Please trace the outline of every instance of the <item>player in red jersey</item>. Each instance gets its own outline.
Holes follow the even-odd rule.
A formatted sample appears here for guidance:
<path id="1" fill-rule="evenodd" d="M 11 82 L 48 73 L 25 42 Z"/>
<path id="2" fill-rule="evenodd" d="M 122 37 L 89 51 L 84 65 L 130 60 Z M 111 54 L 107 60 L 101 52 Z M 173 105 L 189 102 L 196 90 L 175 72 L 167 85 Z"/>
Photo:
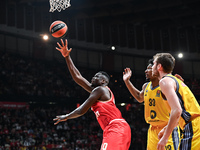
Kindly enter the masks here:
<path id="1" fill-rule="evenodd" d="M 69 70 L 73 80 L 91 94 L 86 101 L 79 107 L 77 108 L 69 114 L 56 116 L 55 121 L 55 125 L 60 122 L 79 117 L 83 115 L 91 108 L 95 114 L 98 121 L 103 131 L 103 139 L 101 147 L 101 150 L 128 150 L 130 146 L 131 138 L 131 130 L 128 124 L 123 118 L 120 111 L 116 106 L 114 96 L 110 89 L 107 86 L 109 82 L 109 78 L 108 74 L 102 71 L 96 73 L 94 77 L 92 78 L 91 83 L 84 78 L 79 71 L 75 66 L 69 54 L 72 49 L 68 49 L 67 44 L 68 46 L 67 39 L 65 45 L 61 38 L 61 45 L 58 43 L 59 48 L 55 48 L 60 51 L 62 55 L 65 59 Z"/>

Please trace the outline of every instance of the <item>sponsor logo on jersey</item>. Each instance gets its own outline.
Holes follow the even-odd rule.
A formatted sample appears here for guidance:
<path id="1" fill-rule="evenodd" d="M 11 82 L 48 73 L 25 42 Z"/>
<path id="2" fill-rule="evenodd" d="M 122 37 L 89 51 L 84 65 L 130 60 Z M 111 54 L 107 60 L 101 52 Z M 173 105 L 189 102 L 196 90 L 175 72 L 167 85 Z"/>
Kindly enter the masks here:
<path id="1" fill-rule="evenodd" d="M 159 90 L 157 90 L 156 95 L 156 97 L 160 97 L 160 95 L 161 91 Z"/>
<path id="2" fill-rule="evenodd" d="M 165 149 L 167 150 L 171 150 L 172 149 L 171 145 L 167 145 L 166 147 L 165 145 Z"/>
<path id="3" fill-rule="evenodd" d="M 147 122 L 159 122 L 161 120 L 150 120 Z"/>
<path id="4" fill-rule="evenodd" d="M 153 110 L 151 110 L 150 113 L 151 119 L 155 119 L 157 115 L 155 111 Z"/>

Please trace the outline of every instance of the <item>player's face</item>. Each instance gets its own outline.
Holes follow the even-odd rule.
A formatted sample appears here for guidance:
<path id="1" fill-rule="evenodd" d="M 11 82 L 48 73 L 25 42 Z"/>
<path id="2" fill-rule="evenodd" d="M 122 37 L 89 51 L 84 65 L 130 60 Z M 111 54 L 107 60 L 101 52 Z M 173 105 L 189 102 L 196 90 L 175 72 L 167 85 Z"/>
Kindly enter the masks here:
<path id="1" fill-rule="evenodd" d="M 159 74 L 158 70 L 157 69 L 157 58 L 153 61 L 152 72 L 152 76 L 158 76 Z"/>
<path id="2" fill-rule="evenodd" d="M 150 63 L 147 67 L 146 71 L 145 69 L 146 80 L 151 80 L 152 76 L 152 65 Z"/>
<path id="3" fill-rule="evenodd" d="M 102 82 L 101 82 L 103 79 L 102 75 L 103 76 L 101 73 L 96 73 L 92 79 L 91 81 L 92 87 L 96 87 L 102 84 Z"/>

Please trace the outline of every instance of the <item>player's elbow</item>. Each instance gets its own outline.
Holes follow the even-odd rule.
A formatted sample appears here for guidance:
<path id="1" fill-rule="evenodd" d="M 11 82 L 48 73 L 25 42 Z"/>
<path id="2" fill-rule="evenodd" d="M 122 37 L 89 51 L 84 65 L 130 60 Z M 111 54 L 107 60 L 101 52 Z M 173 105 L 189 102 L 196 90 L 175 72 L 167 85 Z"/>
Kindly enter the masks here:
<path id="1" fill-rule="evenodd" d="M 82 76 L 78 75 L 77 75 L 73 77 L 74 81 L 78 84 L 81 84 L 82 78 Z"/>
<path id="2" fill-rule="evenodd" d="M 78 109 L 77 112 L 78 115 L 80 116 L 84 115 L 87 111 L 88 110 L 82 109 Z"/>
<path id="3" fill-rule="evenodd" d="M 145 100 L 144 99 L 141 95 L 138 94 L 136 98 L 136 100 L 140 103 L 141 103 Z"/>
<path id="4" fill-rule="evenodd" d="M 174 112 L 174 113 L 177 118 L 181 118 L 180 117 L 182 113 L 182 109 L 180 108 L 176 108 Z"/>
<path id="5" fill-rule="evenodd" d="M 138 99 L 136 100 L 140 103 L 143 103 L 144 100 L 142 99 Z"/>
<path id="6" fill-rule="evenodd" d="M 78 116 L 82 116 L 84 114 L 82 110 L 78 109 L 80 110 L 77 110 L 77 114 Z"/>

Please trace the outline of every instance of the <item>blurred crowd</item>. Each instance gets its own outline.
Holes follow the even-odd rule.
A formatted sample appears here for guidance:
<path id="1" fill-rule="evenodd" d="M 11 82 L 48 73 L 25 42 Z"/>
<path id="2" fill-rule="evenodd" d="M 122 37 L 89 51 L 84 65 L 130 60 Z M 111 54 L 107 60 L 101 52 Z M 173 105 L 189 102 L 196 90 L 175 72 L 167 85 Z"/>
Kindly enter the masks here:
<path id="1" fill-rule="evenodd" d="M 47 62 L 36 61 L 38 60 L 25 59 L 20 57 L 15 56 L 11 56 L 7 54 L 5 54 L 1 56 L 0 70 L 1 72 L 1 81 L 0 94 L 18 95 L 41 96 L 67 96 L 65 97 L 75 96 L 76 93 L 69 89 L 73 88 L 74 84 L 71 80 L 73 80 L 66 75 L 66 70 L 65 66 L 57 66 L 53 65 L 53 62 L 50 66 Z M 78 86 L 77 89 L 78 91 Z"/>
<path id="2" fill-rule="evenodd" d="M 66 64 L 55 62 L 50 62 L 26 58 L 6 53 L 0 53 L 0 93 L 1 101 L 20 101 L 29 103 L 30 107 L 19 109 L 0 108 L 0 150 L 8 149 L 15 150 L 22 149 L 20 150 L 39 149 L 44 150 L 48 149 L 83 150 L 99 150 L 102 138 L 102 130 L 97 122 L 94 114 L 90 111 L 80 118 L 61 123 L 55 126 L 53 124 L 53 119 L 56 115 L 65 114 L 75 109 L 77 103 L 81 103 L 90 95 L 76 84 L 72 79 L 66 67 Z M 130 124 L 132 133 L 131 149 L 138 150 L 145 150 L 146 146 L 146 137 L 148 126 L 145 122 L 143 104 L 137 103 L 128 91 L 123 82 L 122 73 L 112 73 L 108 72 L 111 76 L 111 81 L 109 85 L 115 96 L 117 106 L 121 111 L 123 116 L 127 121 Z M 189 86 L 196 96 L 200 96 L 200 87 L 197 79 L 185 79 L 186 84 Z M 134 75 L 131 79 L 135 86 L 140 89 L 145 81 L 145 77 L 140 75 Z M 90 81 L 92 76 L 98 71 L 85 68 L 79 68 L 79 69 L 83 76 Z M 52 105 L 48 103 L 37 103 L 38 102 L 42 102 L 46 97 L 48 102 L 48 98 L 52 98 L 59 102 Z M 28 97 L 32 97 L 32 100 L 37 99 L 35 103 L 31 103 L 26 99 L 22 98 L 25 96 Z M 64 101 L 58 101 L 61 99 L 73 99 L 72 103 L 61 103 Z M 117 105 L 122 102 L 128 103 L 124 106 Z"/>
<path id="3" fill-rule="evenodd" d="M 99 150 L 101 145 L 102 137 L 102 131 L 92 111 L 87 112 L 85 115 L 79 118 L 60 123 L 57 125 L 53 125 L 53 119 L 56 115 L 68 113 L 72 109 L 66 109 L 66 107 L 55 105 L 38 106 L 30 105 L 30 108 L 14 109 L 0 109 L 0 149 L 2 150 L 6 149 L 11 150 L 44 150 L 48 149 L 77 150 Z M 136 150 L 145 150 L 146 140 L 146 134 L 148 126 L 145 122 L 143 118 L 143 105 L 139 104 L 133 104 L 127 107 L 118 106 L 122 112 L 123 116 L 127 120 L 131 127 L 132 135 L 132 141 L 131 146 Z"/>
<path id="4" fill-rule="evenodd" d="M 16 56 L 11 55 L 7 53 L 3 55 L 1 52 L 0 61 L 0 95 L 9 95 L 20 96 L 24 95 L 29 96 L 62 97 L 72 98 L 72 97 L 84 99 L 88 97 L 88 93 L 84 91 L 81 87 L 76 85 L 76 84 L 72 79 L 67 68 L 65 63 L 51 62 L 38 60 Z M 109 85 L 115 94 L 118 99 L 130 99 L 130 95 L 128 91 L 123 82 L 122 76 L 122 72 L 118 73 L 113 73 L 107 72 L 111 75 L 111 80 Z M 189 86 L 195 95 L 200 95 L 200 87 L 198 79 L 185 79 L 186 84 Z M 145 80 L 145 76 L 134 74 L 131 79 L 135 86 L 140 90 Z M 96 72 L 101 70 L 94 70 L 86 68 L 78 68 L 82 74 L 86 79 L 90 81 L 93 76 Z"/>
<path id="5" fill-rule="evenodd" d="M 53 124 L 53 118 L 57 115 L 69 112 L 70 111 L 75 108 L 77 103 L 81 103 L 90 95 L 74 83 L 67 69 L 65 64 L 48 62 L 20 57 L 11 55 L 6 53 L 1 55 L 0 62 L 0 95 L 2 99 L 10 101 L 6 96 L 12 96 L 17 99 L 16 101 L 26 102 L 25 96 L 37 98 L 42 102 L 44 97 L 52 97 L 57 99 L 58 103 L 51 105 L 48 103 L 29 103 L 30 107 L 21 109 L 8 109 L 2 108 L 0 111 L 1 115 L 0 122 L 0 132 L 1 136 L 0 143 L 1 149 L 42 149 L 91 150 L 98 150 L 100 147 L 102 139 L 102 131 L 94 115 L 91 111 L 79 119 L 70 120 L 64 123 L 59 124 L 55 126 Z M 148 126 L 143 119 L 143 104 L 129 104 L 123 107 L 118 105 L 119 109 L 121 109 L 123 116 L 130 124 L 132 131 L 132 145 L 136 148 L 145 149 L 146 141 L 146 131 Z M 118 74 L 111 74 L 111 78 L 110 87 L 114 94 L 116 99 L 116 104 L 118 99 L 122 101 L 126 99 L 131 102 L 133 99 L 130 100 L 130 95 L 125 87 L 123 87 L 122 74 L 121 72 L 119 77 Z M 83 76 L 89 80 L 96 72 L 96 70 L 90 70 L 83 68 L 79 69 Z M 59 99 L 64 97 L 66 99 L 72 99 L 75 104 L 61 103 L 59 104 Z M 138 85 L 143 81 L 138 80 Z"/>
<path id="6" fill-rule="evenodd" d="M 40 96 L 55 97 L 53 96 L 60 97 L 67 97 L 86 98 L 89 94 L 86 92 L 73 81 L 66 67 L 66 64 L 60 63 L 37 60 L 10 55 L 6 53 L 7 54 L 1 54 L 0 61 L 0 78 L 1 76 L 0 85 L 0 94 L 7 95 L 17 95 Z M 111 74 L 111 80 L 110 84 L 116 91 L 120 89 L 120 90 L 127 91 L 125 88 L 121 88 L 123 83 L 122 80 L 122 72 L 119 77 L 118 74 Z M 78 68 L 84 77 L 90 81 L 96 72 L 96 70 L 91 70 L 84 68 Z"/>

